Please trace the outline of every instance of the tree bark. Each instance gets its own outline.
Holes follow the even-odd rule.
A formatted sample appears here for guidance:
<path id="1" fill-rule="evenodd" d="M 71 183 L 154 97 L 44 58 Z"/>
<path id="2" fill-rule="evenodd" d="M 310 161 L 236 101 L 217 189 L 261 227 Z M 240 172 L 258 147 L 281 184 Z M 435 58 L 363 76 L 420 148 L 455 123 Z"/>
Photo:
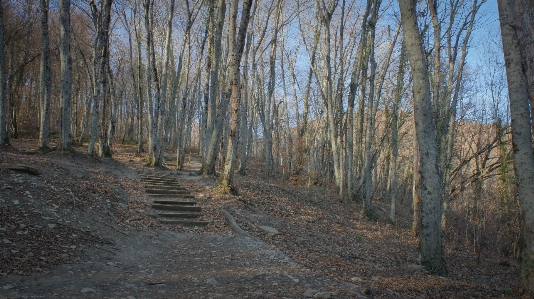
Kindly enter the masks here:
<path id="1" fill-rule="evenodd" d="M 217 106 L 217 101 L 219 94 L 219 72 L 221 56 L 221 38 L 224 25 L 226 10 L 226 5 L 225 1 L 220 1 L 218 6 L 217 19 L 213 19 L 213 24 L 210 35 L 210 52 L 212 55 L 211 61 L 214 63 L 211 67 L 209 97 L 207 119 L 206 150 L 201 172 L 205 175 L 211 175 L 215 174 L 215 163 L 218 152 L 219 144 L 223 126 L 222 122 L 226 115 L 227 107 L 227 101 L 223 98 Z"/>
<path id="2" fill-rule="evenodd" d="M 69 149 L 72 144 L 71 115 L 71 100 L 72 78 L 72 72 L 70 48 L 70 4 L 71 0 L 59 0 L 60 12 L 60 54 L 61 76 L 60 110 L 61 116 L 60 137 L 58 147 L 60 149 Z"/>
<path id="3" fill-rule="evenodd" d="M 522 57 L 518 31 L 520 27 L 514 13 L 529 15 L 531 21 L 533 11 L 517 5 L 517 1 L 503 0 L 498 0 L 498 7 L 500 20 L 501 34 L 505 61 L 509 95 L 514 157 L 513 163 L 515 169 L 520 207 L 521 238 L 520 253 L 520 283 L 523 289 L 530 294 L 534 294 L 534 170 L 534 158 L 532 142 L 532 132 L 531 127 L 532 117 L 530 113 L 529 100 L 533 101 L 534 95 L 529 94 L 528 77 L 534 75 L 528 73 L 524 60 L 528 54 L 532 55 L 532 53 L 525 51 Z M 533 45 L 529 45 L 526 50 L 531 50 Z"/>
<path id="4" fill-rule="evenodd" d="M 416 9 L 416 0 L 398 0 L 401 13 L 401 22 L 403 27 L 404 39 L 413 77 L 413 92 L 415 127 L 418 145 L 420 150 L 421 196 L 421 214 L 422 230 L 420 239 L 421 257 L 421 263 L 433 272 L 444 275 L 447 271 L 443 255 L 441 235 L 441 177 L 438 167 L 438 148 L 436 130 L 432 117 L 432 102 L 426 57 L 422 45 L 422 39 L 417 24 Z"/>
<path id="5" fill-rule="evenodd" d="M 99 155 L 104 155 L 105 143 L 103 139 L 99 114 L 99 106 L 106 88 L 107 66 L 109 62 L 109 31 L 111 19 L 111 10 L 112 0 L 106 0 L 100 3 L 100 8 L 98 8 L 94 1 L 90 1 L 91 11 L 91 15 L 94 27 L 96 32 L 93 62 L 93 72 L 94 84 L 92 104 L 91 136 L 88 147 L 88 155 L 95 156 L 94 148 L 96 139 L 98 138 L 99 144 Z M 104 122 L 104 128 L 107 126 Z"/>
<path id="6" fill-rule="evenodd" d="M 4 13 L 3 9 L 4 1 L 0 0 L 0 145 L 9 144 L 9 139 L 7 123 L 7 107 L 6 84 L 5 57 L 4 42 L 4 30 L 5 32 L 4 23 L 4 19 L 3 17 Z"/>
<path id="7" fill-rule="evenodd" d="M 40 0 L 41 16 L 41 34 L 42 38 L 41 53 L 40 76 L 40 109 L 39 132 L 39 138 L 38 149 L 47 149 L 49 145 L 48 128 L 49 130 L 49 113 L 51 89 L 50 68 L 50 48 L 49 43 L 48 22 L 49 0 Z"/>
<path id="8" fill-rule="evenodd" d="M 392 149 L 390 161 L 391 165 L 389 169 L 390 173 L 389 177 L 390 187 L 388 191 L 390 198 L 390 221 L 394 223 L 396 220 L 395 212 L 396 214 L 397 186 L 397 162 L 399 153 L 398 150 L 398 131 L 399 127 L 398 123 L 400 104 L 404 90 L 404 79 L 406 60 L 406 47 L 403 45 L 401 50 L 397 83 L 394 102 L 392 110 L 393 110 L 392 130 L 391 137 L 391 149 Z"/>
<path id="9" fill-rule="evenodd" d="M 240 24 L 236 35 L 236 21 L 238 12 L 237 7 L 238 0 L 234 0 L 232 4 L 232 13 L 230 17 L 230 34 L 232 43 L 234 43 L 233 50 L 229 67 L 230 71 L 229 81 L 231 97 L 231 109 L 232 119 L 230 128 L 230 132 L 226 154 L 225 164 L 220 183 L 224 190 L 228 192 L 233 192 L 233 173 L 236 156 L 238 140 L 239 118 L 239 110 L 241 97 L 239 81 L 240 77 L 240 65 L 244 47 L 247 28 L 250 18 L 250 13 L 253 0 L 244 0 Z"/>

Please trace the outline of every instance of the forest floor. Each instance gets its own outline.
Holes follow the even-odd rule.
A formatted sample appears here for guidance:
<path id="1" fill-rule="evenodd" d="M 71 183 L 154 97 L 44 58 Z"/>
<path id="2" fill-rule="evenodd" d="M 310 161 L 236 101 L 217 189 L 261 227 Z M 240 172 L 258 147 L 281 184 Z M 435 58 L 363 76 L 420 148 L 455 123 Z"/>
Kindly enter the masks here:
<path id="1" fill-rule="evenodd" d="M 394 225 L 387 221 L 388 202 L 378 199 L 373 204 L 377 220 L 371 221 L 359 213 L 361 206 L 355 203 L 341 201 L 334 188 L 326 186 L 303 186 L 304 178 L 293 180 L 282 174 L 264 180 L 261 165 L 251 161 L 247 176 L 235 175 L 236 196 L 224 194 L 214 187 L 217 178 L 194 176 L 176 170 L 171 166 L 157 171 L 177 176 L 181 184 L 193 192 L 209 225 L 203 228 L 186 228 L 157 224 L 137 174 L 148 170 L 141 158 L 134 156 L 135 146 L 117 145 L 114 159 L 86 157 L 84 147 L 70 152 L 53 151 L 45 154 L 31 152 L 37 140 L 12 140 L 13 147 L 0 148 L 0 298 L 314 298 L 521 298 L 517 290 L 518 268 L 516 263 L 499 256 L 494 249 L 477 256 L 467 247 L 447 244 L 446 250 L 449 273 L 447 277 L 431 275 L 420 266 L 416 239 L 410 233 L 409 215 L 399 214 L 399 221 Z M 226 222 L 221 212 L 224 208 L 249 235 L 236 234 Z M 26 164 L 40 171 L 40 175 L 36 176 L 7 169 L 15 164 Z M 279 233 L 269 233 L 260 226 L 275 228 Z"/>

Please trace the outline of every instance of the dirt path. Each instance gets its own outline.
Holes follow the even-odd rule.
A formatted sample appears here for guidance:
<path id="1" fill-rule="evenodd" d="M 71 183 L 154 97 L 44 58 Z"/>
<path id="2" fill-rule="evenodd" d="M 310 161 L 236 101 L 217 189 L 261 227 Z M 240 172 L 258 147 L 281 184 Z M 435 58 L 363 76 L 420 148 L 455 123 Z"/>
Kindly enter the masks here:
<path id="1" fill-rule="evenodd" d="M 94 236 L 108 242 L 95 242 L 75 243 L 71 240 L 62 239 L 67 245 L 55 244 L 60 252 L 78 252 L 75 260 L 45 269 L 19 275 L 12 274 L 0 276 L 0 298 L 252 298 L 359 298 L 361 290 L 359 286 L 316 273 L 293 261 L 273 245 L 269 245 L 256 238 L 233 233 L 216 212 L 211 210 L 212 220 L 220 233 L 194 233 L 195 229 L 184 231 L 167 229 L 163 226 L 153 225 L 146 229 L 133 229 L 129 219 L 127 224 L 121 222 L 121 215 L 127 214 L 140 221 L 148 221 L 149 208 L 142 210 L 142 196 L 126 196 L 117 197 L 116 209 L 103 207 L 107 201 L 95 203 L 95 209 L 80 211 L 76 208 L 53 208 L 49 218 L 59 225 L 63 224 L 81 232 L 81 236 L 71 233 L 75 238 Z M 70 173 L 79 172 L 80 179 L 87 175 L 84 171 L 103 171 L 111 177 L 123 178 L 135 185 L 138 171 L 142 168 L 138 162 L 125 156 L 122 164 L 113 166 L 105 163 L 86 161 L 82 168 L 77 161 L 72 165 L 61 165 Z M 37 207 L 46 214 L 51 204 L 38 200 L 18 199 L 18 182 L 32 181 L 38 187 L 45 174 L 38 178 L 7 172 L 0 178 L 0 182 L 11 188 L 0 194 L 3 205 L 13 205 L 28 210 Z M 209 199 L 199 192 L 208 187 L 201 177 L 183 177 L 184 181 L 198 191 L 199 201 L 209 208 Z M 3 235 L 5 250 L 17 242 L 7 234 Z M 39 194 L 39 189 L 30 189 L 26 183 L 21 183 L 20 189 Z M 11 161 L 11 156 L 7 155 L 4 161 Z M 60 160 L 49 162 L 55 165 Z M 10 223 L 3 224 L 9 229 Z"/>
<path id="2" fill-rule="evenodd" d="M 52 268 L 48 274 L 25 276 L 10 276 L 0 279 L 2 298 L 197 298 L 300 298 L 306 295 L 324 298 L 330 296 L 338 298 L 347 297 L 353 298 L 359 293 L 356 286 L 312 273 L 294 262 L 277 249 L 256 239 L 246 237 L 217 235 L 212 236 L 166 231 L 159 231 L 152 234 L 138 233 L 116 239 L 115 245 L 87 251 L 87 258 L 78 263 L 62 265 Z"/>

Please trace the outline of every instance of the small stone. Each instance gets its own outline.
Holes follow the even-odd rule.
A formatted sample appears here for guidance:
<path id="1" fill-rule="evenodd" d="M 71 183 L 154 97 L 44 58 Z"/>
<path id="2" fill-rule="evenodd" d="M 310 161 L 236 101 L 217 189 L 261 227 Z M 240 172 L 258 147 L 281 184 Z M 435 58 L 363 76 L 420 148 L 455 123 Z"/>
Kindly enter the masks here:
<path id="1" fill-rule="evenodd" d="M 362 279 L 359 277 L 353 277 L 352 276 L 351 281 L 356 282 L 362 282 Z"/>
<path id="2" fill-rule="evenodd" d="M 207 283 L 212 284 L 216 284 L 218 283 L 216 279 L 212 278 L 209 278 L 204 281 Z"/>
<path id="3" fill-rule="evenodd" d="M 4 237 L 3 242 L 7 244 L 11 244 L 12 242 L 7 239 L 5 239 Z"/>
<path id="4" fill-rule="evenodd" d="M 81 293 L 96 293 L 96 290 L 92 288 L 83 288 L 81 291 Z"/>
<path id="5" fill-rule="evenodd" d="M 314 298 L 322 298 L 326 299 L 331 297 L 331 294 L 328 292 L 319 292 L 314 295 Z"/>
<path id="6" fill-rule="evenodd" d="M 127 299 L 136 299 L 136 297 L 129 295 L 131 296 L 127 296 Z"/>
<path id="7" fill-rule="evenodd" d="M 4 185 L 3 188 L 5 190 L 9 190 L 13 189 L 13 187 L 9 185 Z"/>
<path id="8" fill-rule="evenodd" d="M 267 226 L 259 226 L 259 228 L 272 234 L 279 234 L 279 232 L 274 228 Z"/>
<path id="9" fill-rule="evenodd" d="M 19 203 L 19 200 L 13 200 L 12 203 L 16 205 L 20 204 Z"/>
<path id="10" fill-rule="evenodd" d="M 115 266 L 115 263 L 113 262 L 107 262 L 107 265 L 111 266 Z"/>
<path id="11" fill-rule="evenodd" d="M 13 285 L 8 284 L 8 285 L 3 286 L 3 289 L 8 290 L 13 288 Z"/>
<path id="12" fill-rule="evenodd" d="M 304 293 L 303 295 L 306 297 L 312 297 L 319 291 L 312 289 L 307 289 Z"/>
<path id="13" fill-rule="evenodd" d="M 54 224 L 48 224 L 48 227 L 51 229 L 55 228 L 57 226 Z"/>

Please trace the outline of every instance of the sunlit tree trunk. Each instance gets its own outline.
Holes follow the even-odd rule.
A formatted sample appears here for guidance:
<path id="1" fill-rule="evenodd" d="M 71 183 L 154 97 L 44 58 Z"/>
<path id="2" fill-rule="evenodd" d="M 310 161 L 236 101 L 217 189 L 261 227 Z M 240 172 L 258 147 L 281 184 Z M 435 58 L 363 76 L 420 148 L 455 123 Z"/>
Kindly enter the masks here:
<path id="1" fill-rule="evenodd" d="M 525 45 L 527 48 L 522 48 L 520 43 L 517 18 L 514 13 L 525 16 L 532 21 L 533 7 L 532 3 L 526 2 L 520 4 L 516 1 L 506 0 L 498 0 L 498 6 L 502 41 L 506 68 L 510 106 L 511 121 L 514 155 L 513 163 L 515 168 L 518 197 L 520 205 L 521 240 L 520 251 L 520 283 L 523 289 L 530 294 L 534 294 L 534 168 L 534 158 L 532 142 L 532 132 L 531 128 L 532 116 L 530 112 L 529 102 L 534 101 L 534 95 L 529 94 L 528 77 L 534 76 L 532 72 L 528 74 L 524 59 L 532 54 L 533 44 Z"/>
<path id="2" fill-rule="evenodd" d="M 230 19 L 230 36 L 232 47 L 231 59 L 229 67 L 230 71 L 229 80 L 231 99 L 231 122 L 230 131 L 226 155 L 224 170 L 222 174 L 220 183 L 224 190 L 228 192 L 232 191 L 233 173 L 236 156 L 238 140 L 239 116 L 239 110 L 241 97 L 240 90 L 240 65 L 244 47 L 247 28 L 249 22 L 252 0 L 244 0 L 239 27 L 236 33 L 236 23 L 238 12 L 237 6 L 239 0 L 233 0 L 232 5 Z"/>
<path id="3" fill-rule="evenodd" d="M 160 166 L 158 161 L 156 159 L 156 154 L 158 153 L 159 139 L 161 136 L 158 131 L 158 123 L 164 109 L 161 105 L 161 87 L 156 64 L 154 38 L 154 4 L 153 0 L 145 0 L 144 4 L 145 14 L 146 46 L 146 57 L 148 61 L 146 74 L 147 89 L 146 91 L 148 99 L 149 111 L 149 140 L 148 161 L 148 165 L 155 166 Z"/>
<path id="4" fill-rule="evenodd" d="M 421 198 L 421 215 L 422 229 L 420 239 L 421 263 L 435 273 L 443 274 L 447 272 L 442 249 L 441 230 L 441 177 L 438 167 L 438 146 L 435 125 L 432 118 L 432 102 L 426 57 L 422 45 L 422 39 L 417 25 L 416 8 L 416 0 L 399 0 L 399 4 L 407 54 L 410 63 L 413 79 L 413 94 L 415 127 L 418 145 L 420 150 Z"/>

